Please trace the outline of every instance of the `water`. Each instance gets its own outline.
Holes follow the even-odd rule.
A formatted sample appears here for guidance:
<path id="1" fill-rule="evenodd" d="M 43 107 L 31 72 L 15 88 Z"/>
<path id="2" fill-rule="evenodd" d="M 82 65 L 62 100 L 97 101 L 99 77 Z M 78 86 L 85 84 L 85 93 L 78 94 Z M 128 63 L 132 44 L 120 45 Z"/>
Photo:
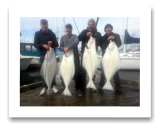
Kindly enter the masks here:
<path id="1" fill-rule="evenodd" d="M 40 74 L 40 69 L 29 69 L 31 70 L 20 71 L 20 86 L 29 84 L 38 82 L 42 81 L 42 78 Z"/>

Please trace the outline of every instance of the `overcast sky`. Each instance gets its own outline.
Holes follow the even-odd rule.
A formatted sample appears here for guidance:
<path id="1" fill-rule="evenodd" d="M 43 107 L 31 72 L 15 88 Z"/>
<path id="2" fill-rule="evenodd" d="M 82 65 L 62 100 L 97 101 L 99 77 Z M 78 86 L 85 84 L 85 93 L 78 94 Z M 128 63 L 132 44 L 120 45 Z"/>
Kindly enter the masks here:
<path id="1" fill-rule="evenodd" d="M 64 35 L 64 26 L 63 17 L 21 17 L 20 20 L 20 31 L 22 35 L 21 34 L 20 41 L 23 42 L 33 42 L 35 32 L 40 30 L 40 20 L 43 19 L 47 19 L 48 21 L 48 27 L 57 35 L 58 35 L 60 41 L 61 36 Z M 120 36 L 123 44 L 124 30 L 127 28 L 130 35 L 134 37 L 140 38 L 140 18 L 138 17 L 128 17 L 128 25 L 127 22 L 127 18 L 125 17 L 99 17 L 98 25 L 97 26 L 97 30 L 101 33 L 102 37 L 105 33 L 104 30 L 105 25 L 108 23 L 110 23 L 113 27 L 113 32 L 118 33 Z M 76 23 L 79 31 L 79 33 L 83 30 L 87 28 L 87 24 L 88 20 L 92 18 L 93 19 L 96 21 L 97 17 L 74 17 Z M 65 17 L 65 24 L 69 23 L 72 24 L 73 28 L 73 34 L 79 35 L 76 27 L 72 17 Z M 81 46 L 81 42 L 78 46 L 79 49 Z"/>

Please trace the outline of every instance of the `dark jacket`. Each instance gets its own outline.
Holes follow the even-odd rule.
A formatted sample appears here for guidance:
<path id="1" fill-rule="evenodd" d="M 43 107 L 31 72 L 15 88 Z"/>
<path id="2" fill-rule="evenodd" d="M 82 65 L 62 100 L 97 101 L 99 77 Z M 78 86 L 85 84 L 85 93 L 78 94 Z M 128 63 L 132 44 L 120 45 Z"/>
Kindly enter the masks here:
<path id="1" fill-rule="evenodd" d="M 82 42 L 82 46 L 81 51 L 82 55 L 84 52 L 84 48 L 85 50 L 86 42 L 87 44 L 90 37 L 87 36 L 87 32 L 91 32 L 88 30 L 88 28 L 84 30 L 79 34 L 78 38 L 80 42 L 81 40 Z M 99 45 L 100 47 L 101 41 L 101 34 L 98 32 L 97 31 L 96 27 L 93 32 L 92 30 L 93 35 L 91 36 L 94 38 L 96 38 L 96 52 L 98 48 Z"/>
<path id="2" fill-rule="evenodd" d="M 102 37 L 102 41 L 100 46 L 102 50 L 102 57 L 104 55 L 105 51 L 109 44 L 109 41 L 107 40 L 109 36 L 107 36 L 106 34 Z M 120 37 L 120 35 L 112 32 L 111 35 L 115 36 L 114 37 L 113 41 L 115 42 L 118 48 L 122 45 Z"/>
<path id="3" fill-rule="evenodd" d="M 44 44 L 48 45 L 48 41 L 53 41 L 52 46 L 51 47 L 55 49 L 55 47 L 58 47 L 58 43 L 54 32 L 51 31 L 53 30 L 48 29 L 48 32 L 46 33 L 42 32 L 41 28 L 39 32 L 38 30 L 35 34 L 34 39 L 34 47 L 39 49 L 39 52 L 41 56 L 44 56 L 45 55 L 47 51 L 43 46 L 43 44 Z"/>

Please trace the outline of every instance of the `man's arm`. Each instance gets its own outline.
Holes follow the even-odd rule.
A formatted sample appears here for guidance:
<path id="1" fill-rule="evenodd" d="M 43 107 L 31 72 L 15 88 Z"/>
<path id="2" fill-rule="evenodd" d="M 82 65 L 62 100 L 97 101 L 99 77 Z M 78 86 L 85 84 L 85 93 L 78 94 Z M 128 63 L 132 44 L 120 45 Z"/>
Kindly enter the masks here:
<path id="1" fill-rule="evenodd" d="M 118 48 L 122 45 L 121 38 L 120 40 L 120 35 L 118 34 L 116 35 L 114 35 L 114 39 L 113 40 L 116 44 Z"/>
<path id="2" fill-rule="evenodd" d="M 83 30 L 79 35 L 78 37 L 79 41 L 83 41 L 82 40 L 87 37 L 87 31 L 85 30 Z"/>
<path id="3" fill-rule="evenodd" d="M 43 48 L 43 44 L 40 44 L 39 35 L 39 33 L 37 31 L 34 36 L 34 47 L 40 49 L 38 48 Z"/>
<path id="4" fill-rule="evenodd" d="M 79 40 L 77 36 L 75 34 L 74 36 L 74 40 L 68 47 L 68 49 L 72 49 L 79 44 Z"/>
<path id="5" fill-rule="evenodd" d="M 56 37 L 54 33 L 52 33 L 53 40 L 52 43 L 51 47 L 54 48 L 58 47 L 58 43 Z"/>
<path id="6" fill-rule="evenodd" d="M 62 36 L 60 42 L 60 47 L 61 51 L 64 51 L 64 44 Z"/>

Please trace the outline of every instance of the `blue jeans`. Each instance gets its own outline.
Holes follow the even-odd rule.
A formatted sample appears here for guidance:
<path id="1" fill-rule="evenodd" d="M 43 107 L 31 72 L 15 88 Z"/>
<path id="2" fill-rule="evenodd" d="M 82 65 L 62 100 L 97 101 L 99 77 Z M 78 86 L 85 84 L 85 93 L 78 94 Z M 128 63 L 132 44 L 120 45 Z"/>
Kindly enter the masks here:
<path id="1" fill-rule="evenodd" d="M 45 84 L 43 77 L 42 79 L 42 89 L 44 86 L 47 90 L 47 87 L 46 82 Z M 40 56 L 41 67 L 43 63 L 44 61 L 44 57 L 46 56 Z M 56 85 L 56 84 L 55 80 L 56 76 L 55 76 L 52 83 L 51 88 L 54 88 L 52 87 Z"/>

